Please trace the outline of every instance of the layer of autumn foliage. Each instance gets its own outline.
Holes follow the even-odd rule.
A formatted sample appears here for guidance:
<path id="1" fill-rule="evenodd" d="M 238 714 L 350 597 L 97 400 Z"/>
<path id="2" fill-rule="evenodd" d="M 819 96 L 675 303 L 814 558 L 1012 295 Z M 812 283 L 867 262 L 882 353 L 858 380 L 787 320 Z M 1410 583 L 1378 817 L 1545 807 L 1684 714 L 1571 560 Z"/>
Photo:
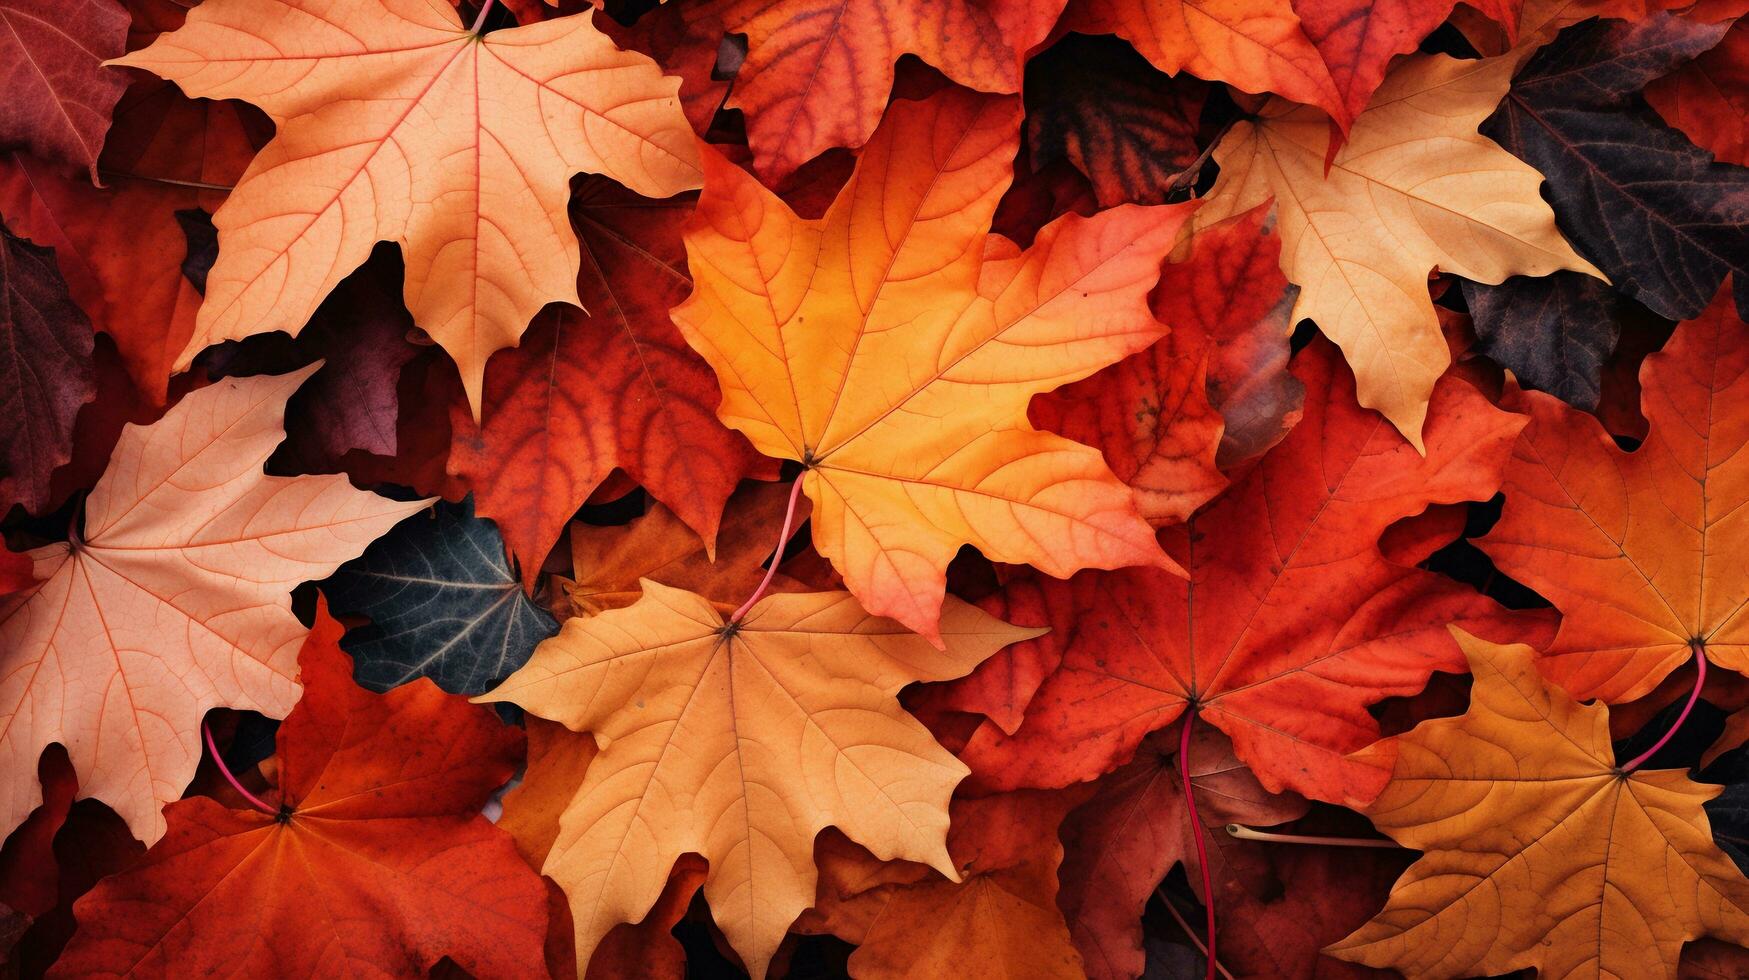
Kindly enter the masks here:
<path id="1" fill-rule="evenodd" d="M 1749 978 L 1749 0 L 0 0 L 0 972 L 5 976 L 989 978 Z"/>

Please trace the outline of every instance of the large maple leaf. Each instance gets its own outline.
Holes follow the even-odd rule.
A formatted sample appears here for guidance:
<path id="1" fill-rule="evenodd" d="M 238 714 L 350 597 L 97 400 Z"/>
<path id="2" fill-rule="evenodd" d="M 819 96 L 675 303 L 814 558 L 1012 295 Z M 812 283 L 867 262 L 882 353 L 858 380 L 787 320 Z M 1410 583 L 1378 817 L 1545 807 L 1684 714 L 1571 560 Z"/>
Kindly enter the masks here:
<path id="1" fill-rule="evenodd" d="M 1309 392 L 1303 420 L 1239 482 L 1185 525 L 1161 532 L 1166 550 L 1190 571 L 1189 582 L 1151 568 L 1081 573 L 1068 581 L 1029 579 L 1025 591 L 1041 595 L 1052 633 L 999 656 L 1021 668 L 1018 678 L 992 675 L 992 718 L 1013 720 L 1012 703 L 1026 704 L 1023 722 L 1007 734 L 994 722 L 984 723 L 961 753 L 981 783 L 998 788 L 1063 785 L 1096 776 L 1128 761 L 1145 736 L 1190 710 L 1231 737 L 1235 753 L 1271 792 L 1285 788 L 1330 802 L 1369 798 L 1378 788 L 1376 773 L 1345 758 L 1380 733 L 1368 706 L 1387 697 L 1419 692 L 1433 670 L 1460 671 L 1463 663 L 1444 626 L 1457 620 L 1479 630 L 1506 630 L 1514 617 L 1468 588 L 1429 572 L 1390 563 L 1378 549 L 1385 528 L 1434 504 L 1487 498 L 1494 493 L 1522 420 L 1495 408 L 1465 382 L 1449 377 L 1436 386 L 1424 457 L 1375 413 L 1358 408 L 1350 376 L 1328 343 L 1320 341 L 1300 354 L 1294 368 Z M 1041 621 L 1034 600 L 1004 610 L 1017 623 Z M 1029 701 L 1013 690 L 1017 680 L 1029 680 L 1036 690 Z"/>
<path id="2" fill-rule="evenodd" d="M 923 102 L 897 101 L 858 161 L 854 175 L 821 220 L 803 220 L 740 168 L 708 152 L 706 186 L 686 239 L 695 292 L 673 314 L 689 342 L 711 363 L 725 392 L 718 415 L 767 455 L 802 461 L 815 544 L 867 608 L 933 637 L 949 560 L 964 543 L 996 561 L 1032 564 L 1061 576 L 1080 568 L 1165 563 L 1129 495 L 1095 450 L 1031 427 L 1024 416 L 1031 396 L 1081 378 L 1159 338 L 1165 332 L 1144 303 L 1184 210 L 1125 206 L 1088 218 L 1069 215 L 1043 228 L 1026 252 L 986 231 L 1016 155 L 1020 102 L 948 89 Z"/>
<path id="3" fill-rule="evenodd" d="M 834 825 L 884 859 L 903 857 L 955 874 L 944 843 L 948 797 L 967 769 L 900 707 L 894 695 L 912 681 L 960 676 L 1007 643 L 1033 635 L 956 601 L 942 615 L 943 652 L 894 622 L 869 615 L 845 592 L 768 595 L 733 626 L 703 597 L 646 581 L 637 604 L 570 621 L 524 667 L 482 700 L 511 701 L 604 743 L 560 823 L 560 834 L 543 868 L 569 895 L 581 965 L 615 924 L 640 919 L 653 906 L 676 859 L 691 851 L 711 862 L 704 889 L 714 917 L 756 979 L 762 976 L 783 934 L 815 897 L 814 837 Z"/>
<path id="4" fill-rule="evenodd" d="M 0 148 L 21 147 L 36 155 L 86 169 L 94 183 L 98 177 L 97 162 L 113 108 L 128 84 L 124 73 L 103 67 L 103 60 L 122 54 L 130 16 L 117 0 L 0 0 L 0 90 L 8 93 L 0 103 Z"/>
<path id="5" fill-rule="evenodd" d="M 424 502 L 397 502 L 353 489 L 343 476 L 267 477 L 261 466 L 283 437 L 283 404 L 314 367 L 286 375 L 226 380 L 190 394 L 153 425 L 126 427 L 103 476 L 85 500 L 83 521 L 72 541 L 32 551 L 39 584 L 0 603 L 0 750 L 9 776 L 0 788 L 0 829 L 10 832 L 40 800 L 34 762 L 48 743 L 64 743 L 79 775 L 82 796 L 99 798 L 121 814 L 138 837 L 151 843 L 163 834 L 162 804 L 180 797 L 198 763 L 200 718 L 213 706 L 234 706 L 282 717 L 298 701 L 296 651 L 308 631 L 291 612 L 290 590 L 302 581 L 322 578 Z"/>
<path id="6" fill-rule="evenodd" d="M 1325 167 L 1329 124 L 1321 112 L 1275 100 L 1258 120 L 1238 123 L 1214 152 L 1222 173 L 1198 217 L 1199 224 L 1249 209 L 1274 195 L 1282 238 L 1281 269 L 1300 289 L 1292 318 L 1310 318 L 1341 347 L 1358 377 L 1360 402 L 1384 413 L 1418 447 L 1430 390 L 1451 360 L 1425 282 L 1434 268 L 1491 284 L 1513 275 L 1545 275 L 1560 269 L 1596 273 L 1557 233 L 1553 214 L 1538 194 L 1542 176 L 1475 131 L 1504 95 L 1515 59 L 1462 61 L 1442 56 L 1417 56 L 1400 62 L 1356 120 L 1348 140 Z"/>
<path id="7" fill-rule="evenodd" d="M 668 314 L 690 289 L 681 234 L 694 202 L 690 195 L 653 202 L 599 177 L 580 181 L 569 212 L 585 256 L 577 286 L 587 313 L 556 305 L 541 313 L 518 348 L 495 358 L 486 375 L 484 424 L 476 427 L 461 404 L 452 412 L 453 436 L 448 469 L 473 485 L 480 513 L 497 521 L 531 584 L 567 520 L 618 466 L 681 517 L 710 545 L 716 536 L 725 500 L 756 458 L 744 439 L 725 428 L 712 412 L 721 395 L 709 368 L 684 342 Z"/>
<path id="8" fill-rule="evenodd" d="M 581 14 L 476 37 L 447 4 L 397 0 L 336 4 L 308 0 L 220 0 L 192 10 L 184 26 L 118 62 L 154 71 L 196 96 L 244 99 L 264 109 L 280 127 L 214 217 L 222 243 L 194 334 L 175 366 L 183 368 L 208 344 L 274 330 L 297 334 L 330 289 L 365 260 L 377 240 L 398 241 L 407 264 L 405 299 L 417 322 L 456 359 L 470 403 L 478 414 L 486 359 L 497 349 L 514 345 L 539 307 L 552 300 L 577 304 L 578 245 L 565 213 L 571 175 L 584 170 L 608 176 L 647 196 L 666 197 L 697 184 L 696 149 L 676 96 L 677 79 L 666 79 L 646 56 L 619 51 Z"/>
<path id="9" fill-rule="evenodd" d="M 710 23 L 717 33 L 745 34 L 748 48 L 726 104 L 746 114 L 748 141 L 759 173 L 774 184 L 816 155 L 834 146 L 861 147 L 876 129 L 894 83 L 896 63 L 902 54 L 912 53 L 964 86 L 985 92 L 1008 93 L 1020 91 L 1023 65 L 1029 50 L 1047 37 L 1063 8 L 1064 0 L 1003 0 L 997 4 L 973 0 L 717 0 L 694 9 L 691 19 Z"/>
<path id="10" fill-rule="evenodd" d="M 1538 393 L 1519 393 L 1510 404 L 1531 417 L 1505 474 L 1506 501 L 1500 522 L 1478 543 L 1503 570 L 1548 597 L 1563 613 L 1560 631 L 1544 655 L 1544 671 L 1577 698 L 1628 701 L 1644 695 L 1700 646 L 1712 662 L 1749 674 L 1749 579 L 1739 558 L 1749 542 L 1749 455 L 1742 451 L 1749 440 L 1749 347 L 1742 343 L 1744 324 L 1732 313 L 1729 293 L 1723 288 L 1702 317 L 1680 325 L 1662 352 L 1646 358 L 1640 377 L 1649 434 L 1637 452 L 1623 452 L 1595 419 Z"/>
<path id="11" fill-rule="evenodd" d="M 1388 787 L 1367 811 L 1376 826 L 1405 846 L 1425 853 L 1395 885 L 1388 905 L 1371 922 L 1328 950 L 1337 957 L 1428 978 L 1505 974 L 1530 967 L 1550 979 L 1676 976 L 1681 946 L 1705 934 L 1749 943 L 1749 882 L 1714 844 L 1703 806 L 1719 790 L 1690 782 L 1683 770 L 1622 772 L 1610 744 L 1607 708 L 1576 703 L 1540 677 L 1529 646 L 1498 646 L 1455 631 L 1475 677 L 1469 710 L 1462 718 L 1438 719 L 1366 749 L 1357 760 L 1391 773 Z"/>
<path id="12" fill-rule="evenodd" d="M 542 976 L 541 945 L 546 923 L 543 885 L 519 857 L 510 838 L 479 814 L 488 797 L 514 773 L 521 754 L 522 735 L 483 710 L 421 682 L 379 697 L 353 685 L 346 656 L 337 645 L 342 628 L 322 609 L 301 653 L 304 697 L 278 731 L 273 798 L 280 813 L 234 808 L 200 795 L 166 807 L 169 832 L 131 869 L 107 879 L 75 905 L 80 928 L 52 974 L 57 977 L 240 974 L 281 977 L 400 977 L 422 974 L 445 954 L 480 978 Z"/>

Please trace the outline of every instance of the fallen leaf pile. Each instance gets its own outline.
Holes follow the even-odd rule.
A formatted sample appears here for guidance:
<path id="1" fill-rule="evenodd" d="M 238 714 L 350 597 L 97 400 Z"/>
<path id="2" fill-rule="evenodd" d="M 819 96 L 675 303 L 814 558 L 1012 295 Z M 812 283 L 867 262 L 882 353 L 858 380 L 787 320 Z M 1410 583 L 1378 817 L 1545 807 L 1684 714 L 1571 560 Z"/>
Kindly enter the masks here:
<path id="1" fill-rule="evenodd" d="M 1749 0 L 0 0 L 0 973 L 7 977 L 954 978 L 1749 978 Z"/>

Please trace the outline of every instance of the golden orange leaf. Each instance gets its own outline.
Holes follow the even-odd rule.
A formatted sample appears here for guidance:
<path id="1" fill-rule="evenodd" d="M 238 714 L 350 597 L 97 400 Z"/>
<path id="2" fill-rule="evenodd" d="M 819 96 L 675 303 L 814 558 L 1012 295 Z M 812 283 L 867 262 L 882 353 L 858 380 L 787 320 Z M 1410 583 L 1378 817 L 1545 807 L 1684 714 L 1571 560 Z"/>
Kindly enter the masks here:
<path id="1" fill-rule="evenodd" d="M 1553 213 L 1539 195 L 1542 175 L 1476 132 L 1507 91 L 1514 59 L 1467 61 L 1427 54 L 1402 60 L 1380 86 L 1325 170 L 1330 124 L 1323 112 L 1277 99 L 1265 107 L 1259 120 L 1238 123 L 1214 152 L 1221 174 L 1196 220 L 1199 226 L 1248 210 L 1273 196 L 1277 203 L 1283 274 L 1301 289 L 1291 319 L 1309 318 L 1342 349 L 1357 378 L 1359 402 L 1386 415 L 1418 450 L 1432 386 L 1451 361 L 1425 282 L 1434 269 L 1493 284 L 1513 275 L 1542 276 L 1564 268 L 1602 276 L 1573 251 L 1555 228 Z"/>
<path id="2" fill-rule="evenodd" d="M 1144 301 L 1186 211 L 1183 207 L 1119 207 L 1086 219 L 1071 215 L 1045 226 L 1026 252 L 987 231 L 997 200 L 1010 182 L 1021 111 L 1019 100 L 948 89 L 923 102 L 896 101 L 859 159 L 854 175 L 822 219 L 802 220 L 751 176 L 714 153 L 705 154 L 706 187 L 686 239 L 695 292 L 673 313 L 688 341 L 714 367 L 725 395 L 718 415 L 768 456 L 803 461 L 815 544 L 867 609 L 935 638 L 947 563 L 967 543 L 995 561 L 1032 564 L 1051 574 L 1142 564 L 1169 567 L 1129 494 L 1095 449 L 1031 427 L 1026 414 L 1031 396 L 1081 378 L 1155 341 L 1165 332 Z"/>
<path id="3" fill-rule="evenodd" d="M 84 503 L 83 529 L 72 542 L 35 549 L 37 586 L 0 601 L 0 756 L 9 775 L 0 788 L 0 831 L 10 833 L 41 800 L 35 774 L 38 756 L 49 743 L 63 743 L 78 774 L 81 796 L 100 798 L 123 817 L 135 835 L 151 844 L 165 832 L 162 805 L 183 795 L 201 755 L 199 728 L 206 710 L 227 705 L 282 718 L 298 700 L 298 651 L 308 631 L 291 612 L 291 590 L 303 581 L 324 577 L 426 501 L 398 502 L 353 489 L 344 476 L 265 476 L 261 466 L 284 437 L 284 402 L 319 364 L 286 375 L 224 380 L 188 395 L 152 426 L 126 426 L 104 475 Z"/>
<path id="4" fill-rule="evenodd" d="M 833 825 L 883 859 L 906 858 L 955 875 L 945 844 L 948 797 L 968 770 L 900 707 L 894 695 L 909 682 L 960 677 L 1001 647 L 1039 631 L 1009 626 L 955 599 L 942 616 L 943 652 L 894 622 L 871 616 L 844 592 L 768 595 L 732 628 L 707 599 L 646 580 L 637 604 L 568 621 L 560 634 L 539 646 L 530 662 L 481 700 L 507 701 L 596 738 L 601 747 L 565 813 L 542 871 L 565 888 L 572 909 L 580 969 L 613 925 L 641 919 L 656 901 L 677 858 L 691 851 L 711 862 L 704 890 L 718 924 L 756 978 L 761 978 L 784 933 L 815 895 L 814 837 Z"/>
<path id="5" fill-rule="evenodd" d="M 1606 707 L 1578 703 L 1540 677 L 1531 647 L 1494 645 L 1453 629 L 1476 677 L 1466 715 L 1424 722 L 1412 731 L 1362 750 L 1358 759 L 1392 771 L 1390 783 L 1367 811 L 1376 826 L 1406 847 L 1426 852 L 1398 881 L 1383 912 L 1326 952 L 1353 962 L 1398 969 L 1414 979 L 1504 974 L 1531 967 L 1543 979 L 1675 977 L 1683 943 L 1707 934 L 1749 943 L 1749 882 L 1715 845 L 1703 804 L 1720 790 L 1692 783 L 1681 770 L 1621 773 L 1611 745 Z"/>
<path id="6" fill-rule="evenodd" d="M 698 185 L 697 153 L 677 96 L 678 84 L 644 55 L 620 51 L 582 13 L 479 36 L 466 30 L 449 4 L 410 0 L 345 3 L 322 0 L 216 0 L 191 10 L 184 27 L 115 62 L 153 71 L 197 97 L 244 99 L 264 109 L 280 128 L 215 215 L 220 245 L 193 336 L 177 361 L 181 370 L 207 345 L 278 329 L 296 335 L 330 289 L 365 260 L 377 240 L 398 242 L 406 263 L 405 300 L 417 323 L 454 357 L 477 416 L 487 357 L 517 342 L 534 314 L 547 302 L 578 303 L 579 245 L 566 213 L 570 176 L 580 171 L 604 174 L 646 197 L 662 198 Z"/>

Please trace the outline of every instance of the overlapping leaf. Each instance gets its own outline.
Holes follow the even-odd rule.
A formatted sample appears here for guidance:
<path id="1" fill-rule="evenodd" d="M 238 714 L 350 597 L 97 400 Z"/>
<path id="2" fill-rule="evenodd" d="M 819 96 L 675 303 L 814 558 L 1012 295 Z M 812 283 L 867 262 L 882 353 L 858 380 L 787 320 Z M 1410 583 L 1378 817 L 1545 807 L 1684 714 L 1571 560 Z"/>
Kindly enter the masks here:
<path id="1" fill-rule="evenodd" d="M 1012 733 L 986 722 L 962 752 L 980 782 L 994 787 L 1057 786 L 1098 776 L 1129 760 L 1144 737 L 1194 708 L 1198 719 L 1226 732 L 1236 754 L 1271 792 L 1287 789 L 1332 802 L 1369 799 L 1381 786 L 1378 774 L 1345 758 L 1378 736 L 1377 723 L 1366 707 L 1386 697 L 1418 692 L 1434 670 L 1461 670 L 1462 662 L 1444 627 L 1454 621 L 1483 631 L 1505 629 L 1513 617 L 1473 591 L 1429 572 L 1391 564 L 1379 551 L 1378 538 L 1391 523 L 1437 503 L 1491 496 L 1522 420 L 1496 409 L 1466 383 L 1449 377 L 1436 388 L 1424 457 L 1377 415 L 1355 405 L 1353 384 L 1331 346 L 1319 342 L 1301 354 L 1294 370 L 1309 392 L 1303 421 L 1240 481 L 1183 527 L 1161 532 L 1166 551 L 1190 570 L 1189 582 L 1149 569 L 1081 573 L 1065 583 L 1040 579 L 1025 586 L 1043 594 L 1067 627 L 1000 656 L 1023 664 L 1036 691 L 1027 702 L 1005 684 L 990 694 L 993 703 L 1025 702 L 1024 719 Z M 1007 616 L 1022 625 L 1040 621 L 1011 607 Z"/>
<path id="2" fill-rule="evenodd" d="M 969 543 L 995 561 L 1028 562 L 1058 575 L 1080 568 L 1165 563 L 1125 488 L 1092 449 L 1031 428 L 1024 416 L 1030 397 L 1086 375 L 1156 340 L 1164 331 L 1143 302 L 1184 212 L 1179 208 L 1115 208 L 1088 219 L 1070 215 L 1045 227 L 1025 253 L 985 231 L 1010 174 L 1019 123 L 1019 101 L 947 89 L 923 102 L 897 101 L 858 161 L 856 173 L 821 220 L 802 220 L 742 170 L 707 152 L 706 187 L 686 239 L 695 292 L 673 314 L 686 338 L 714 367 L 725 394 L 718 415 L 767 455 L 804 462 L 814 542 L 868 609 L 934 638 L 948 561 Z"/>
<path id="3" fill-rule="evenodd" d="M 1459 633 L 1475 680 L 1469 710 L 1462 718 L 1427 721 L 1408 734 L 1369 747 L 1359 759 L 1390 773 L 1389 787 L 1366 812 L 1376 825 L 1404 846 L 1425 852 L 1394 887 L 1390 902 L 1377 918 L 1329 950 L 1342 958 L 1429 978 L 1493 975 L 1533 967 L 1542 978 L 1675 976 L 1682 944 L 1706 934 L 1749 943 L 1749 882 L 1713 844 L 1703 804 L 1717 792 L 1690 782 L 1683 771 L 1621 772 L 1611 747 L 1605 707 L 1578 704 L 1540 677 L 1530 647 L 1494 645 Z"/>
<path id="4" fill-rule="evenodd" d="M 91 322 L 70 297 L 51 250 L 38 247 L 0 228 L 0 425 L 8 433 L 0 446 L 0 509 L 16 503 L 38 513 L 49 504 L 49 479 L 54 469 L 70 460 L 73 424 L 80 408 L 95 395 Z"/>
<path id="5" fill-rule="evenodd" d="M 165 832 L 160 806 L 181 796 L 199 759 L 199 723 L 207 709 L 225 704 L 283 717 L 298 699 L 296 652 L 308 630 L 291 614 L 290 590 L 304 580 L 322 578 L 424 502 L 397 502 L 353 489 L 342 476 L 267 477 L 260 467 L 282 437 L 285 400 L 311 371 L 225 381 L 187 395 L 156 424 L 126 428 L 103 476 L 87 498 L 72 542 L 35 549 L 37 586 L 0 602 L 0 749 L 8 774 L 0 789 L 0 827 L 10 832 L 41 799 L 34 775 L 38 755 L 52 741 L 65 745 L 79 775 L 82 794 L 108 802 L 142 840 L 155 841 Z"/>
<path id="6" fill-rule="evenodd" d="M 522 977 L 540 974 L 545 912 L 541 882 L 519 858 L 509 837 L 478 814 L 487 797 L 514 773 L 522 737 L 484 711 L 421 682 L 379 697 L 352 684 L 337 624 L 321 611 L 299 658 L 306 694 L 279 730 L 273 798 L 281 813 L 231 809 L 212 798 L 196 797 L 166 807 L 169 832 L 138 865 L 105 881 L 76 905 L 81 929 L 52 974 L 56 977 L 241 972 L 285 977 L 420 975 L 446 954 L 478 977 Z M 237 915 L 249 909 L 249 930 L 237 930 Z"/>
<path id="7" fill-rule="evenodd" d="M 1511 275 L 1545 275 L 1560 269 L 1595 272 L 1557 233 L 1549 207 L 1539 198 L 1540 175 L 1475 132 L 1505 92 L 1514 62 L 1509 58 L 1466 62 L 1442 56 L 1418 56 L 1403 60 L 1380 88 L 1326 168 L 1327 120 L 1319 112 L 1278 101 L 1264 108 L 1260 120 L 1239 123 L 1214 152 L 1222 173 L 1197 221 L 1201 223 L 1250 209 L 1273 195 L 1282 239 L 1282 271 L 1300 289 L 1292 318 L 1310 318 L 1342 348 L 1358 380 L 1360 404 L 1380 410 L 1419 448 L 1429 392 L 1451 360 L 1425 284 L 1434 268 L 1493 284 Z"/>
<path id="8" fill-rule="evenodd" d="M 1651 431 L 1636 453 L 1623 452 L 1596 421 L 1536 392 L 1520 394 L 1509 404 L 1531 418 L 1505 474 L 1506 502 L 1500 523 L 1479 543 L 1503 570 L 1549 598 L 1563 613 L 1560 630 L 1542 663 L 1547 674 L 1575 697 L 1620 702 L 1640 697 L 1691 655 L 1691 643 L 1704 647 L 1710 661 L 1749 673 L 1749 620 L 1741 614 L 1749 599 L 1749 577 L 1740 558 L 1749 539 L 1743 502 L 1749 498 L 1749 457 L 1740 451 L 1749 439 L 1749 347 L 1742 343 L 1745 325 L 1732 314 L 1729 296 L 1723 289 L 1702 317 L 1681 325 L 1663 351 L 1648 358 L 1641 374 L 1644 409 Z"/>
<path id="9" fill-rule="evenodd" d="M 656 901 L 676 859 L 691 851 L 711 862 L 704 889 L 714 917 L 755 978 L 761 978 L 783 934 L 814 897 L 813 841 L 822 828 L 836 826 L 883 859 L 906 858 L 954 874 L 944 842 L 949 794 L 967 770 L 900 708 L 893 695 L 912 681 L 960 676 L 1008 642 L 1033 635 L 956 601 L 943 610 L 940 651 L 896 623 L 868 615 L 844 592 L 766 596 L 733 626 L 702 597 L 646 581 L 638 604 L 569 622 L 525 666 L 483 700 L 511 701 L 604 743 L 566 812 L 543 871 L 565 889 L 571 903 L 579 962 L 586 962 L 610 928 L 643 917 Z"/>
<path id="10" fill-rule="evenodd" d="M 526 662 L 538 643 L 557 632 L 558 624 L 528 598 L 505 552 L 503 540 L 492 522 L 474 516 L 471 500 L 457 504 L 439 503 L 430 519 L 407 520 L 366 549 L 360 557 L 341 566 L 324 588 L 336 614 L 365 616 L 370 623 L 349 631 L 344 645 L 354 659 L 355 679 L 368 690 L 386 691 L 425 676 L 449 693 L 478 694 L 490 688 Z"/>
<path id="11" fill-rule="evenodd" d="M 0 104 L 0 148 L 21 147 L 36 155 L 86 169 L 94 183 L 98 178 L 97 163 L 112 110 L 128 84 L 124 73 L 103 67 L 104 60 L 122 54 L 129 21 L 128 12 L 115 0 L 4 0 L 0 5 L 0 88 L 8 94 Z"/>
<path id="12" fill-rule="evenodd" d="M 697 184 L 693 134 L 680 111 L 674 87 L 646 57 L 617 50 L 584 16 L 565 17 L 478 37 L 465 30 L 453 8 L 418 0 L 332 5 L 309 0 L 220 0 L 194 9 L 183 27 L 119 61 L 171 79 L 193 96 L 246 99 L 264 109 L 281 128 L 214 217 L 222 244 L 193 337 L 176 361 L 181 369 L 206 345 L 275 329 L 296 334 L 328 291 L 362 262 L 379 239 L 400 243 L 407 264 L 406 301 L 417 322 L 455 358 L 476 416 L 480 409 L 486 360 L 495 350 L 514 345 L 537 310 L 548 301 L 577 303 L 578 246 L 564 212 L 570 176 L 580 170 L 604 174 L 643 194 L 663 198 Z"/>

